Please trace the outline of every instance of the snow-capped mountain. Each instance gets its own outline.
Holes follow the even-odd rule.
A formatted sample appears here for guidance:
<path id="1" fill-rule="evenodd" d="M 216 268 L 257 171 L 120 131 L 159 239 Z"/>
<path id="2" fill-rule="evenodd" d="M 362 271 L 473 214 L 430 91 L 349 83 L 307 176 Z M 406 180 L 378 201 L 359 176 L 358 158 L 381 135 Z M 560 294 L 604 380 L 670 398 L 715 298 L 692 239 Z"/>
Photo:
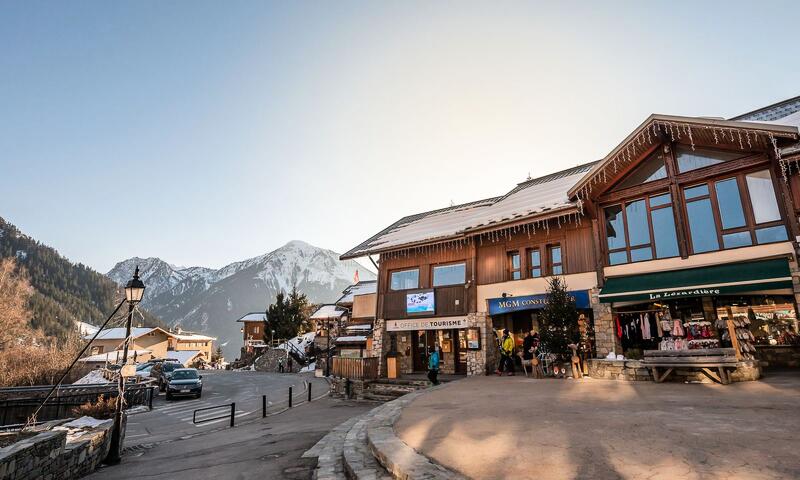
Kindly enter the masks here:
<path id="1" fill-rule="evenodd" d="M 237 319 L 250 311 L 264 311 L 279 291 L 289 291 L 295 286 L 314 303 L 333 302 L 340 296 L 343 289 L 352 283 L 356 269 L 361 280 L 374 279 L 374 274 L 353 261 L 340 261 L 338 253 L 295 240 L 270 253 L 230 264 L 218 270 L 202 267 L 178 267 L 158 258 L 132 258 L 118 263 L 107 275 L 121 286 L 130 279 L 137 264 L 147 288 L 142 302 L 143 306 L 169 324 L 216 336 L 220 345 L 227 343 L 223 348 L 226 357 L 232 359 L 238 356 L 241 339 Z"/>

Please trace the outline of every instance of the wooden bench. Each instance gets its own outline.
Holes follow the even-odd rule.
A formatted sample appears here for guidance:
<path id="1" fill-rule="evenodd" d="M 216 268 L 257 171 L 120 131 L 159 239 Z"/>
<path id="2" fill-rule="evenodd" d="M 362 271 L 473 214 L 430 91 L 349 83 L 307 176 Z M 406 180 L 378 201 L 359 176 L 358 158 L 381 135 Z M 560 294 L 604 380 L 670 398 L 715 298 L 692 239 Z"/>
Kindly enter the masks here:
<path id="1" fill-rule="evenodd" d="M 729 369 L 737 369 L 738 362 L 734 348 L 715 348 L 713 349 L 676 350 L 648 350 L 644 352 L 643 364 L 651 369 L 654 381 L 658 383 L 662 382 L 676 369 L 699 369 L 714 381 L 723 384 L 727 384 L 731 382 Z M 662 373 L 658 370 L 663 368 L 667 369 Z"/>

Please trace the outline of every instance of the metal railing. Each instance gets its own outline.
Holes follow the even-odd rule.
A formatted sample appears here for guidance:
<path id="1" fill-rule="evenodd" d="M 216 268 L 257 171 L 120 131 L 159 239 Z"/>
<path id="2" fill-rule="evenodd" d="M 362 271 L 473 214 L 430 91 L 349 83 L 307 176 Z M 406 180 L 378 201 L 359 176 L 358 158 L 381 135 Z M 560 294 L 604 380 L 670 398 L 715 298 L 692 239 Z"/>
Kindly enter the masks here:
<path id="1" fill-rule="evenodd" d="M 221 419 L 230 418 L 230 427 L 234 427 L 235 419 L 236 404 L 234 401 L 233 403 L 195 409 L 193 413 L 193 424 L 200 424 Z M 197 417 L 197 413 L 199 412 L 218 409 L 222 408 L 229 408 L 231 413 L 225 413 L 225 414 L 213 417 L 205 417 L 198 420 Z"/>

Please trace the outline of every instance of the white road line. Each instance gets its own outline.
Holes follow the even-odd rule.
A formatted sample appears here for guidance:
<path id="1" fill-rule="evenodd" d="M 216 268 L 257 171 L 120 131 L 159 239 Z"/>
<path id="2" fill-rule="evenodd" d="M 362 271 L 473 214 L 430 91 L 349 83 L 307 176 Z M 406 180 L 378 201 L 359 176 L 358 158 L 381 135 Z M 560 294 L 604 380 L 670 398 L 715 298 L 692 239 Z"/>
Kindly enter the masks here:
<path id="1" fill-rule="evenodd" d="M 227 417 L 216 420 L 211 421 L 202 423 L 203 424 L 195 424 L 196 427 L 202 427 L 202 426 L 214 424 L 230 420 L 230 416 L 227 416 Z M 248 415 L 254 413 L 254 411 L 250 411 L 252 412 L 244 412 L 234 415 L 235 418 L 237 418 Z"/>

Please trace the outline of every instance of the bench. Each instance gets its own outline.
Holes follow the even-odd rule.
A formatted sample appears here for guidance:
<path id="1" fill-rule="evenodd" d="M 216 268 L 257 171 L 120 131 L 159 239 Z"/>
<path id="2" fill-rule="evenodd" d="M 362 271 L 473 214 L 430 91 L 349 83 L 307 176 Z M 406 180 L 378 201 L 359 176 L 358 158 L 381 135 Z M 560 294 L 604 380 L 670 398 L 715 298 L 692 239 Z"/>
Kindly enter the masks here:
<path id="1" fill-rule="evenodd" d="M 714 381 L 725 385 L 731 382 L 729 370 L 738 368 L 738 361 L 734 348 L 714 348 L 710 349 L 678 350 L 648 350 L 644 352 L 643 364 L 652 370 L 652 375 L 655 382 L 662 383 L 676 369 L 699 369 Z M 666 369 L 662 374 L 658 369 Z"/>

